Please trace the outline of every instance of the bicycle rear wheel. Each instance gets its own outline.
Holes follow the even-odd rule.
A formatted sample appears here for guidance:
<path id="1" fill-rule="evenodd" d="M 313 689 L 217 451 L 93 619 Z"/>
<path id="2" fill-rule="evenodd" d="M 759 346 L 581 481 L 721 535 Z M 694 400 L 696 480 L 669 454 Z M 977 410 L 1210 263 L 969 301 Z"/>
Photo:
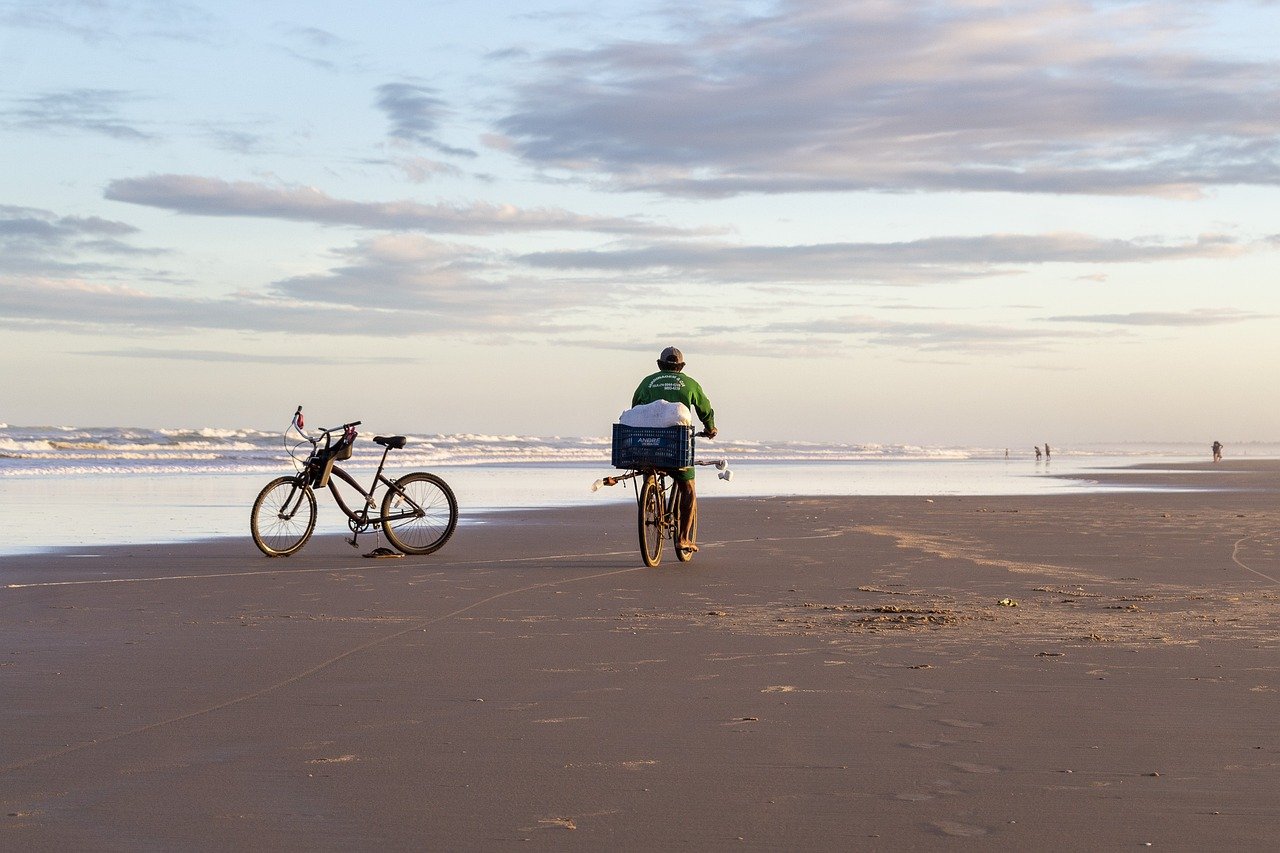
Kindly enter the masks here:
<path id="1" fill-rule="evenodd" d="M 296 477 L 282 477 L 268 483 L 255 500 L 251 513 L 251 532 L 255 545 L 269 557 L 287 556 L 297 552 L 305 545 L 315 528 L 317 509 L 314 493 Z"/>
<path id="2" fill-rule="evenodd" d="M 438 476 L 423 472 L 415 472 L 401 477 L 384 497 L 381 509 L 381 524 L 388 541 L 404 554 L 421 555 L 430 554 L 442 547 L 455 531 L 458 517 L 457 501 L 450 487 Z"/>
<path id="3" fill-rule="evenodd" d="M 663 522 L 665 495 L 656 476 L 650 475 L 646 478 L 639 497 L 638 528 L 642 558 L 647 567 L 656 567 L 660 563 L 663 544 Z"/>

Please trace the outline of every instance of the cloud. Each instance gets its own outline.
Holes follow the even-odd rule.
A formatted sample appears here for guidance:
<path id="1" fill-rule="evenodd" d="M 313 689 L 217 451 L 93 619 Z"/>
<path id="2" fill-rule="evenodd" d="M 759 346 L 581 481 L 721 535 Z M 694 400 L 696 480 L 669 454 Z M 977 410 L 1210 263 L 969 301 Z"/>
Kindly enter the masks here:
<path id="1" fill-rule="evenodd" d="M 104 357 L 170 361 L 194 361 L 206 363 L 234 363 L 280 365 L 290 364 L 306 366 L 317 365 L 385 364 L 410 364 L 420 362 L 420 358 L 385 354 L 363 357 L 356 357 L 345 354 L 338 358 L 326 356 L 322 353 L 310 352 L 296 355 L 270 354 L 207 350 L 175 349 L 124 348 L 120 349 L 81 351 L 75 354 L 97 358 Z"/>
<path id="2" fill-rule="evenodd" d="M 241 129 L 234 128 L 223 122 L 205 124 L 202 129 L 204 134 L 210 141 L 213 146 L 219 149 L 245 155 L 262 153 L 269 149 L 270 136 L 258 130 Z"/>
<path id="3" fill-rule="evenodd" d="M 1116 333 L 1082 333 L 1020 325 L 888 320 L 868 315 L 831 316 L 813 320 L 787 320 L 747 326 L 702 326 L 685 324 L 679 331 L 680 339 L 689 342 L 685 351 L 715 352 L 718 356 L 779 357 L 828 359 L 846 354 L 852 349 L 874 347 L 902 350 L 911 353 L 960 353 L 1010 355 L 1044 353 L 1095 337 L 1115 337 Z M 572 344 L 590 348 L 642 352 L 656 351 L 669 337 L 660 336 L 630 339 L 574 338 Z"/>
<path id="4" fill-rule="evenodd" d="M 14 128 L 44 132 L 77 132 L 97 134 L 124 141 L 148 141 L 154 139 L 154 135 L 119 117 L 120 106 L 136 99 L 134 95 L 124 91 L 101 89 L 72 89 L 34 95 L 16 99 L 11 107 L 0 113 L 0 121 Z"/>
<path id="5" fill-rule="evenodd" d="M 452 177 L 462 175 L 461 170 L 450 164 L 422 157 L 395 158 L 390 163 L 403 172 L 406 178 L 415 183 L 425 183 L 439 176 Z"/>
<path id="6" fill-rule="evenodd" d="M 755 329 L 753 337 L 762 343 L 775 336 L 810 346 L 827 336 L 846 342 L 932 352 L 945 351 L 1016 353 L 1048 350 L 1067 343 L 1079 344 L 1084 337 L 1099 337 L 1103 334 L 1083 335 L 1077 332 L 1061 332 L 1025 326 L 886 320 L 869 316 L 851 316 L 808 321 L 790 321 L 767 324 Z"/>
<path id="7" fill-rule="evenodd" d="M 351 48 L 351 43 L 329 31 L 320 28 L 308 26 L 288 26 L 282 28 L 288 38 L 302 45 L 301 50 L 287 45 L 281 48 L 286 54 L 304 63 L 326 71 L 337 71 L 340 64 L 322 54 L 332 53 L 336 50 L 345 50 Z"/>
<path id="8" fill-rule="evenodd" d="M 0 323 L 12 326 L 40 325 L 81 331 L 110 328 L 174 331 L 199 329 L 271 333 L 351 335 L 389 337 L 448 335 L 490 336 L 494 334 L 553 336 L 574 328 L 574 314 L 585 307 L 608 305 L 631 292 L 626 287 L 600 288 L 593 282 L 557 282 L 511 276 L 501 257 L 472 247 L 447 244 L 412 233 L 377 236 L 335 251 L 331 269 L 276 281 L 261 292 L 246 291 L 219 297 L 154 293 L 135 285 L 107 283 L 87 277 L 94 270 L 52 269 L 42 275 L 0 272 Z"/>
<path id="9" fill-rule="evenodd" d="M 313 187 L 274 186 L 250 182 L 230 182 L 214 178 L 174 174 L 112 180 L 103 194 L 106 199 L 159 208 L 192 215 L 254 217 L 388 230 L 422 230 L 440 233 L 477 234 L 562 230 L 628 235 L 672 236 L 689 232 L 674 228 L 650 224 L 636 218 L 594 217 L 556 209 L 523 209 L 512 206 L 475 203 L 468 205 L 423 204 L 411 201 L 365 202 L 336 199 Z"/>
<path id="10" fill-rule="evenodd" d="M 128 242 L 139 230 L 124 222 L 96 217 L 61 216 L 46 210 L 14 206 L 0 205 L 0 273 L 32 275 L 56 275 L 119 272 L 118 261 L 129 256 L 147 256 L 161 254 L 155 250 L 136 247 Z M 103 257 L 112 258 L 111 262 L 103 261 Z"/>
<path id="11" fill-rule="evenodd" d="M 513 93 L 515 105 L 498 124 L 513 149 L 533 165 L 628 189 L 707 197 L 753 192 L 858 191 L 997 191 L 1039 193 L 1194 195 L 1207 186 L 1237 184 L 1280 185 L 1280 132 L 1266 117 L 1280 114 L 1280 64 L 1213 55 L 1186 46 L 1220 14 L 1254 14 L 1261 26 L 1274 19 L 1274 4 L 1243 9 L 1225 4 L 1178 2 L 923 0 L 913 3 L 778 0 L 769 14 L 722 16 L 686 25 L 677 41 L 620 40 L 587 50 L 561 51 L 538 58 Z"/>
<path id="12" fill-rule="evenodd" d="M 292 299 L 268 298 L 247 294 L 218 298 L 155 295 L 130 286 L 109 285 L 74 279 L 45 279 L 30 277 L 0 279 L 0 322 L 13 328 L 35 323 L 41 327 L 80 330 L 107 328 L 143 330 L 226 330 L 304 334 L 398 336 L 451 332 L 448 323 L 420 314 L 307 303 Z"/>
<path id="13" fill-rule="evenodd" d="M 674 279 L 710 282 L 783 283 L 845 282 L 875 284 L 914 284 L 1008 273 L 1013 266 L 1052 263 L 1128 263 L 1230 256 L 1245 250 L 1235 240 L 1219 235 L 1205 235 L 1191 242 L 1177 243 L 1101 238 L 1071 233 L 1040 235 L 999 234 L 970 237 L 937 237 L 894 243 L 840 243 L 788 246 L 750 246 L 701 242 L 668 242 L 630 249 L 540 252 L 521 256 L 520 261 L 538 268 L 632 274 L 642 271 Z"/>
<path id="14" fill-rule="evenodd" d="M 126 223 L 95 217 L 58 216 L 49 211 L 39 209 L 5 205 L 0 205 L 0 239 L 16 237 L 28 238 L 33 237 L 49 242 L 64 243 L 71 238 L 88 235 L 119 237 L 137 233 L 139 229 Z"/>
<path id="15" fill-rule="evenodd" d="M 151 38 L 187 42 L 198 40 L 214 19 L 210 13 L 190 3 L 171 0 L 74 0 L 70 2 L 51 2 L 47 0 L 8 0 L 0 10 L 0 25 L 17 28 L 43 30 L 69 35 L 94 45 L 106 43 L 126 49 L 139 40 Z"/>
<path id="16" fill-rule="evenodd" d="M 288 278 L 273 285 L 270 293 L 277 298 L 354 307 L 373 306 L 380 310 L 417 313 L 435 318 L 447 318 L 448 327 L 456 331 L 528 330 L 539 327 L 562 326 L 560 319 L 585 306 L 608 304 L 627 294 L 628 288 L 601 289 L 596 282 L 552 282 L 510 275 L 501 256 L 469 247 L 443 243 L 419 235 L 405 234 L 375 237 L 335 252 L 340 263 L 325 272 Z"/>
<path id="17" fill-rule="evenodd" d="M 1064 315 L 1043 318 L 1048 322 L 1071 323 L 1084 323 L 1129 326 L 1164 327 L 1202 327 L 1224 325 L 1264 319 L 1274 319 L 1274 315 L 1252 313 L 1228 309 L 1198 309 L 1184 312 L 1162 311 L 1151 311 L 1114 314 Z"/>
<path id="18" fill-rule="evenodd" d="M 377 87 L 377 105 L 387 116 L 391 124 L 390 136 L 395 140 L 426 146 L 441 153 L 455 156 L 476 157 L 476 151 L 449 146 L 440 142 L 435 135 L 442 119 L 447 117 L 450 112 L 446 103 L 431 88 L 405 83 L 390 83 Z"/>
<path id="19" fill-rule="evenodd" d="M 309 26 L 296 26 L 288 28 L 289 34 L 314 47 L 325 49 L 351 46 L 351 42 L 325 29 Z"/>

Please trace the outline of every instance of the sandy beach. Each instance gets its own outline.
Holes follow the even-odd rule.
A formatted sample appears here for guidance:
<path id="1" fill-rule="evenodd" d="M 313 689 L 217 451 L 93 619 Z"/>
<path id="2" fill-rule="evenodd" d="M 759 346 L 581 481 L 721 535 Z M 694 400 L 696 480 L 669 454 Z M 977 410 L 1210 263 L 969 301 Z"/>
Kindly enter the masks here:
<path id="1" fill-rule="evenodd" d="M 0 801 L 0 847 L 17 850 L 437 849 L 1060 849 L 1269 849 L 1280 834 L 1280 554 L 1279 461 L 1231 461 L 1116 474 L 1124 483 L 1209 491 L 1124 492 L 1075 496 L 726 498 L 702 501 L 701 552 L 691 564 L 640 565 L 632 505 L 503 514 L 462 528 L 443 551 L 426 558 L 364 559 L 336 536 L 317 538 L 293 559 L 265 560 L 247 538 L 0 558 Z"/>

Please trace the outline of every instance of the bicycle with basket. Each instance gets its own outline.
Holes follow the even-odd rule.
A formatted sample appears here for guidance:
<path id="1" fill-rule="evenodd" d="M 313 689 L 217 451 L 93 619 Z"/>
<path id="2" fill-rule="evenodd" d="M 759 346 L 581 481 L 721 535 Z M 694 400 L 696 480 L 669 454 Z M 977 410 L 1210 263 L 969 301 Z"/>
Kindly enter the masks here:
<path id="1" fill-rule="evenodd" d="M 638 529 L 642 560 L 647 567 L 660 565 L 664 541 L 669 534 L 678 562 L 691 561 L 694 552 L 680 548 L 679 535 L 680 526 L 679 487 L 673 475 L 675 470 L 692 466 L 713 466 L 720 470 L 719 479 L 731 480 L 732 474 L 725 459 L 699 461 L 695 459 L 695 434 L 693 426 L 635 427 L 619 423 L 613 425 L 611 463 L 616 468 L 629 470 L 626 474 L 602 478 L 593 484 L 593 491 L 602 486 L 612 486 L 631 480 L 636 495 L 638 511 Z M 690 535 L 696 536 L 696 514 Z M 702 431 L 696 436 L 707 437 Z"/>
<path id="2" fill-rule="evenodd" d="M 346 517 L 352 534 L 346 541 L 356 548 L 359 534 L 379 530 L 400 553 L 425 556 L 441 548 L 455 531 L 458 517 L 457 501 L 449 485 L 437 475 L 416 471 L 392 480 L 383 473 L 389 452 L 406 447 L 406 436 L 374 436 L 373 442 L 383 447 L 383 455 L 368 489 L 335 463 L 351 459 L 360 421 L 318 430 L 316 435 L 307 434 L 300 405 L 285 433 L 286 449 L 297 469 L 295 475 L 280 477 L 265 485 L 255 500 L 251 514 L 251 533 L 256 546 L 269 557 L 284 557 L 298 552 L 314 533 L 317 515 L 315 491 L 327 488 Z M 344 484 L 357 495 L 349 506 L 337 484 Z M 295 431 L 302 439 L 289 446 L 289 431 Z M 375 495 L 382 486 L 386 488 L 380 502 Z M 298 451 L 309 445 L 310 449 L 304 459 Z"/>

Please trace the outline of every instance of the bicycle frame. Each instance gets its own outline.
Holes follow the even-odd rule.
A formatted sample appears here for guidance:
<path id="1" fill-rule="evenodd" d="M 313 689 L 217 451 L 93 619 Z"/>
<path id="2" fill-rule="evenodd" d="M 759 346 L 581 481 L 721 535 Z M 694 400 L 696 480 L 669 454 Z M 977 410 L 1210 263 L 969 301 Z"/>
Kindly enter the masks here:
<path id="1" fill-rule="evenodd" d="M 368 515 L 378 507 L 375 494 L 380 484 L 395 492 L 403 498 L 409 501 L 411 507 L 416 507 L 411 498 L 398 488 L 395 482 L 386 477 L 383 472 L 390 448 L 385 448 L 377 470 L 369 488 L 362 487 L 353 476 L 335 464 L 331 469 L 327 487 L 338 506 L 352 523 L 360 525 L 360 530 L 376 527 L 381 523 L 381 519 L 370 519 Z M 335 478 L 344 482 L 356 491 L 364 499 L 362 508 L 357 512 L 348 506 L 336 485 Z M 408 512 L 397 515 L 395 519 L 414 516 L 412 509 Z M 306 471 L 298 476 L 306 478 Z"/>
<path id="2" fill-rule="evenodd" d="M 671 477 L 668 471 L 660 469 L 648 469 L 637 473 L 633 486 L 638 503 L 640 499 L 641 482 L 651 476 L 655 477 L 659 488 L 664 496 L 664 514 L 662 520 L 663 531 L 673 523 L 673 517 L 677 495 L 677 488 L 675 479 Z"/>
<path id="3" fill-rule="evenodd" d="M 392 480 L 384 475 L 385 464 L 392 448 L 386 445 L 368 490 L 364 488 L 350 473 L 335 464 L 329 464 L 323 461 L 323 454 L 330 449 L 332 436 L 339 428 L 322 430 L 323 446 L 320 439 L 312 440 L 313 450 L 296 479 L 300 488 L 309 486 L 318 468 L 328 464 L 329 470 L 326 485 L 336 504 L 348 519 L 350 529 L 356 534 L 379 528 L 384 521 L 378 514 L 378 502 L 375 497 L 380 484 L 408 502 L 407 510 L 387 517 L 386 521 L 396 521 L 422 515 L 423 509 Z M 358 493 L 363 500 L 361 508 L 357 511 L 347 504 L 337 486 L 337 481 L 344 482 Z M 342 426 L 344 433 L 352 430 L 359 422 Z M 370 518 L 371 513 L 379 517 Z"/>
<path id="4" fill-rule="evenodd" d="M 672 476 L 670 484 L 667 480 L 669 475 L 665 472 L 656 472 L 658 486 L 664 495 L 664 510 L 661 520 L 661 528 L 664 539 L 670 530 L 674 529 L 677 523 L 677 503 L 679 499 L 678 481 Z"/>

